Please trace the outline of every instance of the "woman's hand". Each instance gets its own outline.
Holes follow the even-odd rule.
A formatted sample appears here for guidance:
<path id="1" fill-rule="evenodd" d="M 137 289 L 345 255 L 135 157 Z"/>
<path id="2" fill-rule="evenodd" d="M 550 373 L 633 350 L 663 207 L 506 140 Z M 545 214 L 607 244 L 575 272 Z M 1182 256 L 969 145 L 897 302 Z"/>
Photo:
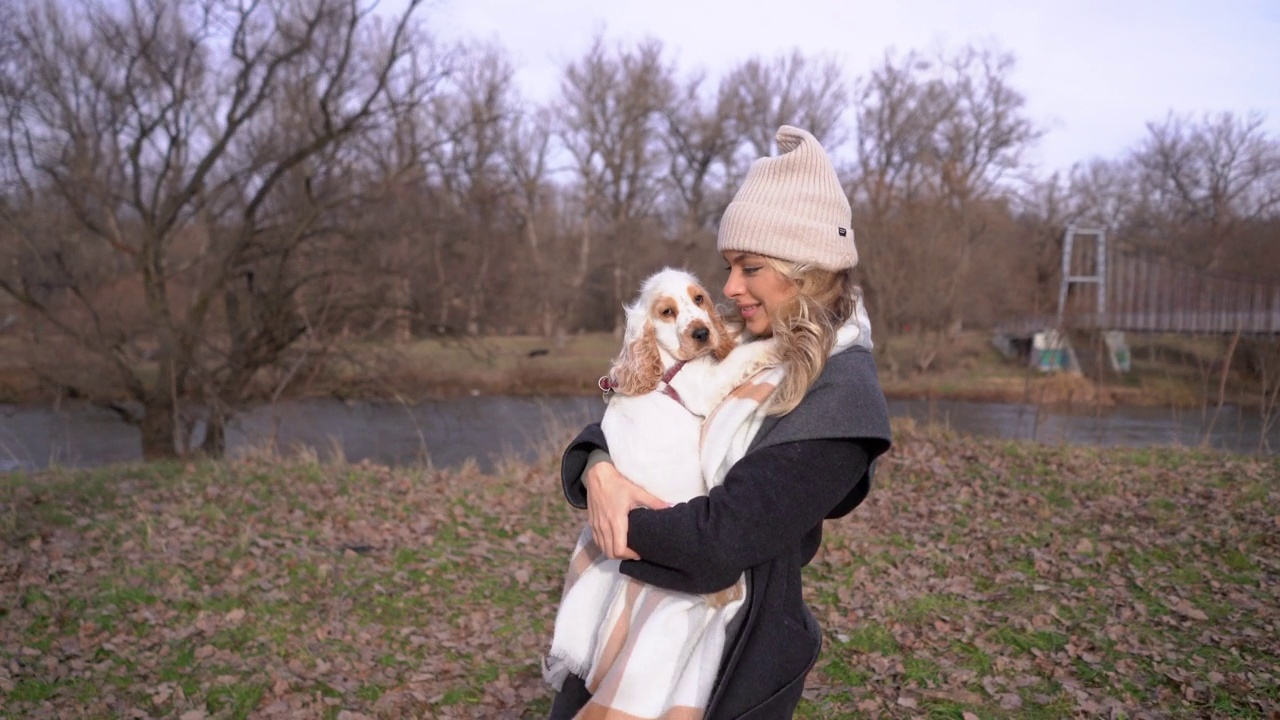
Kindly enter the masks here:
<path id="1" fill-rule="evenodd" d="M 635 560 L 640 558 L 627 544 L 628 512 L 638 507 L 661 509 L 670 505 L 648 492 L 618 472 L 611 462 L 598 462 L 587 471 L 585 478 L 589 520 L 595 542 L 609 558 Z"/>

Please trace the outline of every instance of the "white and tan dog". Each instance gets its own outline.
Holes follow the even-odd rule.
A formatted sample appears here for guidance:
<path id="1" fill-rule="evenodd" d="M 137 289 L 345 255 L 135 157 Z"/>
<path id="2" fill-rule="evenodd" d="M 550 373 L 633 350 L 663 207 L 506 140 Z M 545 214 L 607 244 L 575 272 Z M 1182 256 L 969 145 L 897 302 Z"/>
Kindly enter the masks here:
<path id="1" fill-rule="evenodd" d="M 730 332 L 697 278 L 686 271 L 666 268 L 644 280 L 638 298 L 627 308 L 623 350 L 614 361 L 609 375 L 601 380 L 601 388 L 612 393 L 601 423 L 613 462 L 622 474 L 669 503 L 677 503 L 707 492 L 698 460 L 701 422 L 740 383 L 774 361 L 775 341 L 761 340 L 739 346 L 736 333 Z"/>

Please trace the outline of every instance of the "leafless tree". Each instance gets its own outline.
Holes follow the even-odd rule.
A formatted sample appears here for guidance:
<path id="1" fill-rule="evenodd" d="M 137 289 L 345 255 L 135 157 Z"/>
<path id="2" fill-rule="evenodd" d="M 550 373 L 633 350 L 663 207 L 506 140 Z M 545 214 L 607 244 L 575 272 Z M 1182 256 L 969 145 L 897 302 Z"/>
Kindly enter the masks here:
<path id="1" fill-rule="evenodd" d="M 1140 181 L 1134 164 L 1121 159 L 1113 160 L 1094 159 L 1086 163 L 1074 165 L 1069 174 L 1066 202 L 1071 208 L 1067 214 L 1079 224 L 1118 232 L 1135 217 L 1139 202 L 1138 188 Z"/>
<path id="2" fill-rule="evenodd" d="M 944 342 L 966 318 L 973 319 L 978 305 L 999 302 L 989 295 L 1008 271 L 995 243 L 1010 234 L 1006 182 L 1040 132 L 1025 116 L 1023 96 L 1007 82 L 1014 58 L 994 49 L 967 47 L 954 54 L 931 58 L 912 52 L 900 58 L 889 52 L 883 63 L 858 85 L 855 101 L 858 122 L 856 134 L 858 173 L 852 189 L 856 204 L 855 223 L 863 239 L 859 246 L 870 268 L 864 282 L 876 320 L 895 330 L 907 327 L 936 341 L 923 343 L 915 365 L 926 370 Z"/>
<path id="3" fill-rule="evenodd" d="M 1141 220 L 1161 237 L 1151 238 L 1150 243 L 1177 243 L 1180 247 L 1167 248 L 1199 263 L 1208 271 L 1251 268 L 1231 265 L 1228 256 L 1236 249 L 1253 224 L 1275 215 L 1280 208 L 1280 141 L 1265 134 L 1263 115 L 1252 113 L 1240 118 L 1230 112 L 1204 118 L 1200 123 L 1171 114 L 1161 123 L 1148 123 L 1148 136 L 1132 155 L 1140 175 L 1144 206 Z"/>
<path id="4" fill-rule="evenodd" d="M 112 405 L 141 428 L 144 457 L 173 456 L 179 447 L 179 403 L 196 398 L 208 408 L 205 449 L 214 455 L 223 451 L 225 422 L 261 370 L 280 361 L 326 312 L 341 268 L 323 259 L 343 243 L 339 211 L 352 199 L 353 139 L 405 111 L 440 70 L 415 18 L 419 0 L 410 0 L 401 14 L 385 22 L 360 0 L 236 2 L 232 0 L 105 0 L 83 3 L 74 14 L 58 3 L 23 1 L 14 33 L 20 49 L 16 78 L 0 96 L 6 122 L 5 173 L 18 181 L 2 222 L 19 238 L 25 269 L 0 278 L 0 289 L 37 314 L 50 331 L 43 348 L 62 359 L 41 371 L 103 403 L 128 398 L 133 403 Z"/>
<path id="5" fill-rule="evenodd" d="M 703 266 L 707 258 L 714 258 L 713 251 L 716 225 L 745 171 L 747 163 L 739 157 L 744 138 L 737 132 L 736 94 L 728 79 L 713 87 L 700 72 L 687 79 L 679 87 L 674 100 L 666 112 L 665 140 L 669 169 L 667 176 L 671 233 L 673 242 L 673 265 L 678 263 L 707 275 Z"/>
<path id="6" fill-rule="evenodd" d="M 849 107 L 848 81 L 838 61 L 830 56 L 807 56 L 795 48 L 791 53 L 768 59 L 757 57 L 750 58 L 735 68 L 726 76 L 723 86 L 731 94 L 739 133 L 746 139 L 754 153 L 753 158 L 773 155 L 774 135 L 779 125 L 788 124 L 806 129 L 821 141 L 826 149 L 833 150 L 844 142 L 844 116 Z"/>
<path id="7" fill-rule="evenodd" d="M 505 231 L 514 218 L 509 216 L 514 188 L 503 153 L 506 134 L 519 111 L 513 80 L 514 70 L 501 49 L 495 46 L 479 46 L 468 49 L 449 81 L 449 90 L 437 96 L 430 105 L 430 121 L 439 140 L 430 144 L 423 156 L 429 181 L 436 191 L 443 217 L 437 217 L 430 232 L 439 322 L 447 325 L 451 307 L 461 308 L 461 324 L 468 335 L 478 335 L 498 255 L 516 245 Z"/>
<path id="8" fill-rule="evenodd" d="M 581 252 L 600 255 L 610 286 L 592 289 L 613 309 L 611 316 L 615 329 L 621 329 L 621 306 L 647 264 L 642 255 L 662 257 L 654 221 L 662 186 L 660 177 L 666 165 L 661 135 L 662 112 L 669 106 L 673 92 L 672 70 L 658 41 L 646 41 L 633 48 L 609 49 L 601 35 L 586 53 L 565 68 L 561 89 L 561 137 L 571 159 L 573 178 L 582 203 Z M 600 240 L 599 254 L 592 243 Z M 572 282 L 586 281 L 573 276 Z"/>
<path id="9" fill-rule="evenodd" d="M 574 247 L 570 245 L 576 234 L 563 232 L 556 215 L 558 191 L 551 181 L 551 157 L 556 121 L 554 114 L 547 107 L 524 111 L 511 119 L 507 126 L 503 155 L 510 176 L 514 184 L 513 208 L 528 264 L 521 274 L 525 296 L 534 298 L 534 325 L 543 337 L 550 339 L 559 347 L 565 342 L 571 304 L 569 292 L 583 285 L 588 269 L 589 247 Z"/>

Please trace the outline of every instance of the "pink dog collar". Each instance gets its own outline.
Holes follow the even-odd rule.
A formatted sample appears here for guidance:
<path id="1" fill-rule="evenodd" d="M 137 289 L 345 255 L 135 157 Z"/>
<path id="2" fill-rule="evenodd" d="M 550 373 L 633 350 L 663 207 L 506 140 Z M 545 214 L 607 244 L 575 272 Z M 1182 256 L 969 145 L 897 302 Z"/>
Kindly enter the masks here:
<path id="1" fill-rule="evenodd" d="M 681 399 L 675 389 L 670 386 L 670 382 L 675 376 L 684 366 L 686 361 L 679 361 L 665 372 L 660 379 L 661 384 L 663 385 L 662 392 L 670 397 L 683 404 Z M 617 385 L 609 375 L 599 377 L 597 384 L 606 401 L 610 394 L 616 391 Z"/>

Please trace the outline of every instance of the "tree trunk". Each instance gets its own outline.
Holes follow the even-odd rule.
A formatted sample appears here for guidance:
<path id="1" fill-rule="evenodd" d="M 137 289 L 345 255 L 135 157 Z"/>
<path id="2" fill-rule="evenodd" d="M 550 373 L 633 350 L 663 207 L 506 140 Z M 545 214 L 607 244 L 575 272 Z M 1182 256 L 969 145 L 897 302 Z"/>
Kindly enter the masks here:
<path id="1" fill-rule="evenodd" d="M 412 300 L 412 290 L 409 277 L 399 277 L 392 280 L 391 297 L 393 307 L 392 334 L 392 342 L 396 344 L 406 344 L 412 341 L 412 317 L 410 307 Z"/>
<path id="2" fill-rule="evenodd" d="M 613 320 L 613 336 L 620 338 L 624 335 L 626 322 L 625 313 L 622 309 L 626 302 L 622 284 L 622 269 L 620 263 L 615 263 L 613 269 L 613 281 L 614 307 L 618 308 L 615 312 Z"/>
<path id="3" fill-rule="evenodd" d="M 176 414 L 174 405 L 168 397 L 145 403 L 142 419 L 140 423 L 142 453 L 145 460 L 169 459 L 177 457 L 177 449 L 175 431 Z"/>
<path id="4" fill-rule="evenodd" d="M 220 458 L 224 456 L 226 451 L 226 426 L 228 418 L 225 412 L 215 409 L 211 410 L 206 421 L 206 427 L 205 436 L 201 446 L 202 453 L 208 458 Z"/>

